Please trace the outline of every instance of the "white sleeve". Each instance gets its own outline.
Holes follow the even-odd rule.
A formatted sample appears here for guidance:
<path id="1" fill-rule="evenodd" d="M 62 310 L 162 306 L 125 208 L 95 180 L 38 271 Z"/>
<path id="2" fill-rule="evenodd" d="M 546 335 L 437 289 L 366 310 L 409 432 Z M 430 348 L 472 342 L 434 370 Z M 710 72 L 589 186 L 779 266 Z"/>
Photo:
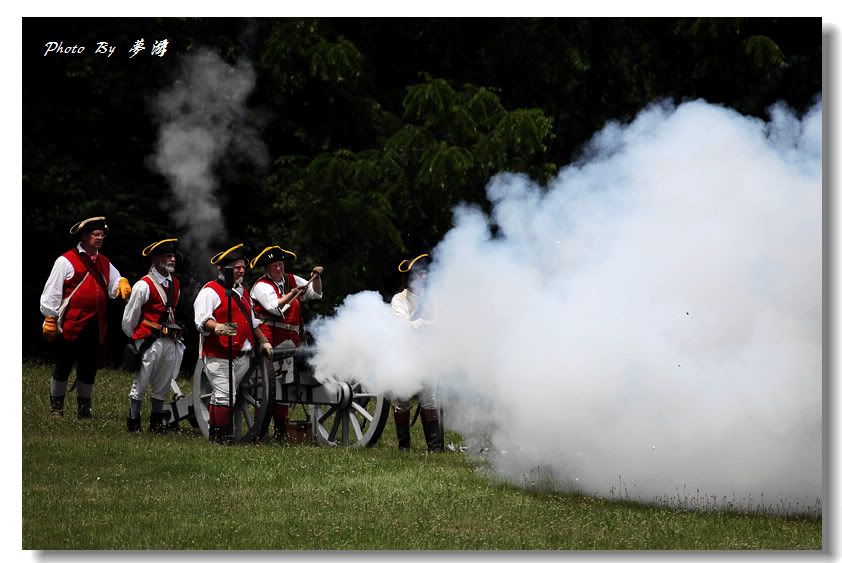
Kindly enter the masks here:
<path id="1" fill-rule="evenodd" d="M 413 320 L 410 311 L 408 301 L 402 291 L 402 293 L 397 294 L 392 298 L 391 305 L 393 312 L 402 318 L 410 322 L 410 324 L 413 328 L 418 329 L 428 325 L 430 321 L 420 318 Z"/>
<path id="2" fill-rule="evenodd" d="M 313 284 L 311 284 L 306 287 L 305 294 L 300 298 L 303 300 L 316 300 L 322 298 L 322 293 L 317 293 L 313 288 Z M 294 276 L 297 288 L 306 285 L 308 280 L 295 275 Z"/>
<path id="3" fill-rule="evenodd" d="M 271 312 L 277 314 L 281 314 L 278 310 L 277 312 L 278 302 L 277 294 L 269 284 L 261 282 L 254 285 L 250 293 L 251 298 L 257 301 L 262 307 Z"/>
<path id="4" fill-rule="evenodd" d="M 207 320 L 213 318 L 213 312 L 221 303 L 219 297 L 215 291 L 209 287 L 205 287 L 200 290 L 194 302 L 194 321 L 198 330 L 204 335 L 211 334 L 203 326 Z"/>
<path id="5" fill-rule="evenodd" d="M 113 264 L 110 264 L 109 279 L 108 293 L 108 297 L 115 300 L 119 279 L 122 277 L 119 272 Z"/>
<path id="6" fill-rule="evenodd" d="M 74 272 L 73 266 L 64 256 L 60 256 L 56 260 L 49 276 L 45 284 L 40 300 L 40 312 L 46 317 L 50 316 L 53 317 L 58 317 L 58 310 L 61 306 L 64 282 L 72 277 Z"/>
<path id="7" fill-rule="evenodd" d="M 125 307 L 121 324 L 123 332 L 129 337 L 131 337 L 138 324 L 142 306 L 149 300 L 149 285 L 141 279 L 133 286 L 131 295 L 128 302 Z"/>
<path id="8" fill-rule="evenodd" d="M 399 294 L 394 295 L 391 301 L 391 306 L 394 313 L 400 317 L 408 321 L 411 319 L 408 302 L 403 296 L 402 293 L 397 293 Z"/>

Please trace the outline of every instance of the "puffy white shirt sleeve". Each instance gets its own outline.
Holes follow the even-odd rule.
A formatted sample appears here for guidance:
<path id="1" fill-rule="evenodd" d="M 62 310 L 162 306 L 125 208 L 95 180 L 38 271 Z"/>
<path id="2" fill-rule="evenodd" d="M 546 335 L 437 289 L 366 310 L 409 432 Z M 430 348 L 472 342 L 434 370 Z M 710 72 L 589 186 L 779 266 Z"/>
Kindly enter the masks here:
<path id="1" fill-rule="evenodd" d="M 409 308 L 409 304 L 404 291 L 394 295 L 391 301 L 391 308 L 396 315 L 408 321 L 409 321 L 411 317 Z"/>
<path id="2" fill-rule="evenodd" d="M 134 284 L 129 300 L 125 307 L 121 324 L 123 332 L 130 338 L 133 334 L 139 322 L 142 306 L 149 300 L 149 285 L 141 280 Z"/>
<path id="3" fill-rule="evenodd" d="M 221 303 L 220 299 L 216 292 L 209 287 L 204 287 L 199 292 L 194 303 L 194 321 L 197 328 L 203 335 L 207 335 L 211 333 L 205 329 L 203 325 L 209 319 L 213 318 L 213 312 Z"/>
<path id="4" fill-rule="evenodd" d="M 42 292 L 40 300 L 40 312 L 46 317 L 57 317 L 59 308 L 61 306 L 64 282 L 73 276 L 74 270 L 70 262 L 64 256 L 60 256 L 56 260 Z"/>
<path id="5" fill-rule="evenodd" d="M 261 323 L 260 319 L 257 318 L 254 313 L 254 304 L 252 299 L 251 313 L 252 321 L 252 327 L 256 329 Z M 255 337 L 256 335 L 256 331 L 255 331 Z"/>
<path id="6" fill-rule="evenodd" d="M 306 289 L 304 295 L 300 298 L 303 300 L 317 300 L 322 298 L 322 293 L 318 293 L 313 289 L 313 285 L 311 283 Z M 293 275 L 296 282 L 296 286 L 299 287 L 303 286 L 307 284 L 307 280 L 296 275 Z"/>
<path id="7" fill-rule="evenodd" d="M 417 298 L 405 290 L 395 295 L 394 295 L 391 301 L 391 306 L 394 313 L 400 317 L 408 321 L 412 327 L 417 329 L 429 324 L 429 321 L 421 318 L 411 320 L 416 308 L 418 304 Z"/>
<path id="8" fill-rule="evenodd" d="M 122 277 L 112 262 L 110 265 L 109 276 L 108 297 L 115 300 L 119 279 Z"/>
<path id="9" fill-rule="evenodd" d="M 254 285 L 250 293 L 252 299 L 257 301 L 262 307 L 274 314 L 281 316 L 283 315 L 278 309 L 278 299 L 275 291 L 270 284 L 261 282 Z"/>

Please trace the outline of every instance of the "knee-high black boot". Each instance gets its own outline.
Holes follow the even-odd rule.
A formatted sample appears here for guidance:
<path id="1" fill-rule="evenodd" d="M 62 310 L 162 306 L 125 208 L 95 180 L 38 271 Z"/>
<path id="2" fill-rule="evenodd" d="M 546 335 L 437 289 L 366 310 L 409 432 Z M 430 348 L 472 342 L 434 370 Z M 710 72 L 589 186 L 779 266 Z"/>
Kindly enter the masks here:
<path id="1" fill-rule="evenodd" d="M 394 412 L 394 417 L 396 428 L 398 444 L 399 449 L 406 451 L 410 450 L 410 412 L 398 412 Z"/>
<path id="2" fill-rule="evenodd" d="M 91 398 L 83 397 L 77 397 L 77 418 L 81 419 L 92 418 L 91 403 Z"/>
<path id="3" fill-rule="evenodd" d="M 434 409 L 422 409 L 422 423 L 428 450 L 431 452 L 440 452 L 444 450 L 442 432 L 438 410 Z"/>
<path id="4" fill-rule="evenodd" d="M 150 414 L 149 425 L 149 431 L 155 433 L 162 434 L 166 433 L 167 429 L 167 425 L 165 423 L 169 417 L 169 413 L 163 411 L 159 412 Z"/>
<path id="5" fill-rule="evenodd" d="M 64 396 L 56 397 L 50 395 L 50 414 L 57 417 L 63 417 L 64 401 Z"/>

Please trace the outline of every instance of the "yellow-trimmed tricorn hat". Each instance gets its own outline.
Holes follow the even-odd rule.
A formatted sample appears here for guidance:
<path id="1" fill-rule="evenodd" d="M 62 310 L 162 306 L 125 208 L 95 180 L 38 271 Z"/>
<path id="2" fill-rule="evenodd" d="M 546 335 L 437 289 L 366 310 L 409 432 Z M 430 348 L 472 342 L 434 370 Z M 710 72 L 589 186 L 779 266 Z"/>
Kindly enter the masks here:
<path id="1" fill-rule="evenodd" d="M 428 270 L 431 261 L 428 253 L 424 253 L 410 260 L 408 259 L 403 260 L 398 266 L 398 271 L 402 273 L 406 273 L 410 271 L 414 268 L 418 270 L 422 269 L 424 270 Z"/>
<path id="2" fill-rule="evenodd" d="M 153 257 L 168 254 L 174 254 L 178 253 L 177 240 L 176 238 L 169 238 L 151 244 L 142 250 L 142 256 L 147 257 Z"/>
<path id="3" fill-rule="evenodd" d="M 217 254 L 210 259 L 210 264 L 220 266 L 227 266 L 239 260 L 247 261 L 242 243 L 241 243 L 231 247 L 224 251 Z"/>
<path id="4" fill-rule="evenodd" d="M 292 262 L 298 257 L 294 252 L 284 249 L 278 246 L 270 246 L 265 248 L 251 261 L 250 266 L 253 269 L 259 266 L 264 266 L 271 263 L 279 261 Z"/>
<path id="5" fill-rule="evenodd" d="M 81 235 L 98 229 L 102 229 L 107 237 L 108 233 L 108 227 L 106 223 L 106 217 L 102 216 L 98 216 L 85 219 L 73 225 L 69 231 L 71 235 Z"/>

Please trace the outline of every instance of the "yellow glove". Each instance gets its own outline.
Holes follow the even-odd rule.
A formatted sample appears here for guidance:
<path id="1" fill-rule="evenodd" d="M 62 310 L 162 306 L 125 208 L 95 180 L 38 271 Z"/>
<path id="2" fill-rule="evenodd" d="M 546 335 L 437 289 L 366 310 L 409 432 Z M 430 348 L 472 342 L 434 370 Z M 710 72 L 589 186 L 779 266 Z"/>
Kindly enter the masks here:
<path id="1" fill-rule="evenodd" d="M 260 345 L 260 352 L 266 359 L 271 361 L 273 358 L 273 348 L 269 342 L 265 342 Z"/>
<path id="2" fill-rule="evenodd" d="M 131 286 L 126 278 L 120 278 L 118 281 L 118 286 L 115 293 L 115 297 L 119 297 L 126 301 L 127 301 L 131 294 Z"/>
<path id="3" fill-rule="evenodd" d="M 52 342 L 56 340 L 58 333 L 57 321 L 56 317 L 45 317 L 45 319 L 42 328 L 42 332 L 43 336 L 48 342 Z"/>

